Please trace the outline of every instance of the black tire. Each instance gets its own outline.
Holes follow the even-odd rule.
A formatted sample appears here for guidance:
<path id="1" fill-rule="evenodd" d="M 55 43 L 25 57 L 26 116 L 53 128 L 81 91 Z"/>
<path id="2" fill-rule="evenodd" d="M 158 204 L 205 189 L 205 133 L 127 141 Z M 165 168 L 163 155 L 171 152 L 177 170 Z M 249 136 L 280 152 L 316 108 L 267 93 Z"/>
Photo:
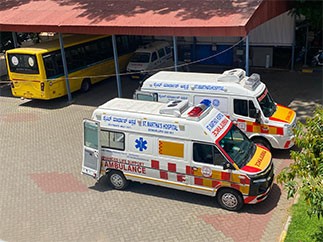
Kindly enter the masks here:
<path id="1" fill-rule="evenodd" d="M 313 58 L 311 62 L 311 66 L 314 67 L 316 67 L 318 64 L 318 62 Z"/>
<path id="2" fill-rule="evenodd" d="M 129 182 L 125 177 L 122 172 L 113 170 L 109 172 L 108 172 L 107 176 L 109 185 L 115 189 L 118 190 L 123 190 L 128 186 Z"/>
<path id="3" fill-rule="evenodd" d="M 90 90 L 91 86 L 91 82 L 90 79 L 84 79 L 82 82 L 81 86 L 81 90 L 82 92 L 86 92 Z"/>
<path id="4" fill-rule="evenodd" d="M 244 205 L 242 196 L 241 195 L 238 191 L 232 189 L 226 188 L 224 188 L 217 192 L 217 200 L 221 207 L 227 210 L 232 211 L 237 211 L 241 209 L 243 205 Z"/>
<path id="5" fill-rule="evenodd" d="M 257 137 L 256 138 L 252 138 L 252 141 L 256 144 L 258 144 L 266 148 L 270 151 L 272 151 L 272 148 L 270 144 L 266 139 Z"/>

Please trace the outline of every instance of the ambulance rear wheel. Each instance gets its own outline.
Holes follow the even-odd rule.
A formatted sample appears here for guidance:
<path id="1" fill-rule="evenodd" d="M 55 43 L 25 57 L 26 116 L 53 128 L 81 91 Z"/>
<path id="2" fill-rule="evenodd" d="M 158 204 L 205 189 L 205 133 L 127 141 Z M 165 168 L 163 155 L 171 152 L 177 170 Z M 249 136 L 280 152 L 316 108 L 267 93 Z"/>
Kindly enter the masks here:
<path id="1" fill-rule="evenodd" d="M 217 196 L 217 200 L 219 204 L 220 204 L 222 208 L 232 211 L 237 211 L 241 209 L 243 205 L 243 199 L 240 193 L 232 189 L 222 189 L 218 192 Z"/>
<path id="2" fill-rule="evenodd" d="M 255 137 L 257 138 L 253 138 L 252 141 L 256 144 L 258 144 L 266 148 L 267 148 L 270 152 L 272 148 L 268 141 L 263 138 Z"/>
<path id="3" fill-rule="evenodd" d="M 128 186 L 129 182 L 125 177 L 122 172 L 113 170 L 107 174 L 108 178 L 108 182 L 114 189 L 121 190 L 125 189 Z"/>

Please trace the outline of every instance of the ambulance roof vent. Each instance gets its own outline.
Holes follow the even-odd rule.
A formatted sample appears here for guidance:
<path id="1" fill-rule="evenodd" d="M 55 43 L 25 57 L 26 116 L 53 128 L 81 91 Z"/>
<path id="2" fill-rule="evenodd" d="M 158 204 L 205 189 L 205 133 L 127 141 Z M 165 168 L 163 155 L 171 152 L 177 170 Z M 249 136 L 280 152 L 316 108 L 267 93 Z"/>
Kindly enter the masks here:
<path id="1" fill-rule="evenodd" d="M 246 73 L 243 69 L 238 68 L 236 69 L 228 70 L 223 72 L 223 73 L 218 79 L 219 82 L 230 82 L 239 83 L 244 77 L 245 79 Z"/>
<path id="2" fill-rule="evenodd" d="M 256 73 L 253 73 L 250 77 L 246 78 L 244 86 L 246 88 L 249 90 L 253 91 L 259 86 L 261 82 L 260 79 L 260 75 Z"/>
<path id="3" fill-rule="evenodd" d="M 170 101 L 170 102 L 166 104 L 167 105 L 159 110 L 160 114 L 165 114 L 172 115 L 178 117 L 180 117 L 183 112 L 188 108 L 188 100 L 173 100 L 175 101 Z"/>

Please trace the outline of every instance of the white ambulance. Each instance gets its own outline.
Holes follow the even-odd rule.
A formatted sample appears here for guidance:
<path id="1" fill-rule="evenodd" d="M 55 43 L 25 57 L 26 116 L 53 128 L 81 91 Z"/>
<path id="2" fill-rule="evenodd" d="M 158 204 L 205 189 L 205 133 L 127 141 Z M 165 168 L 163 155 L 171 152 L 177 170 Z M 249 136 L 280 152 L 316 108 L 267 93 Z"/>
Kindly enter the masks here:
<path id="1" fill-rule="evenodd" d="M 92 119 L 83 120 L 84 133 L 82 173 L 98 179 L 106 174 L 111 186 L 116 189 L 125 189 L 129 181 L 153 184 L 216 197 L 219 204 L 224 208 L 230 210 L 238 210 L 245 204 L 254 204 L 266 199 L 273 183 L 274 171 L 271 153 L 266 149 L 251 142 L 245 134 L 224 115 L 210 105 L 209 100 L 202 100 L 200 104 L 189 108 L 188 100 L 180 101 L 173 101 L 167 104 L 136 100 L 115 98 L 100 106 L 93 112 Z"/>
<path id="2" fill-rule="evenodd" d="M 169 43 L 165 41 L 156 41 L 145 45 L 137 49 L 131 57 L 127 66 L 127 71 L 132 80 L 133 79 L 141 80 L 155 73 L 163 68 L 169 67 L 170 68 L 174 66 L 172 51 Z"/>
<path id="3" fill-rule="evenodd" d="M 270 150 L 271 148 L 282 149 L 290 149 L 294 144 L 294 139 L 293 128 L 296 124 L 296 113 L 290 109 L 274 102 L 265 84 L 261 82 L 259 74 L 253 74 L 248 77 L 243 69 L 234 69 L 226 71 L 221 74 L 195 73 L 163 71 L 159 72 L 145 80 L 134 94 L 134 99 L 145 100 L 151 100 L 161 102 L 165 102 L 178 99 L 183 100 L 187 100 L 192 104 L 197 104 L 203 99 L 209 99 L 214 106 L 229 118 L 251 139 L 255 142 L 264 146 Z"/>

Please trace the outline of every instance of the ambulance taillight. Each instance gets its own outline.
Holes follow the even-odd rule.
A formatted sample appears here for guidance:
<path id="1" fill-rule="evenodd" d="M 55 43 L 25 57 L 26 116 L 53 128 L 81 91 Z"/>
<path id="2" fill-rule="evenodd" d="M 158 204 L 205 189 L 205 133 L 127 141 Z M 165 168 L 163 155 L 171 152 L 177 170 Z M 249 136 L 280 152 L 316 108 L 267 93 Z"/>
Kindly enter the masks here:
<path id="1" fill-rule="evenodd" d="M 192 110 L 188 112 L 188 116 L 193 117 L 197 117 L 201 116 L 202 113 L 209 107 L 210 107 L 211 103 L 211 101 L 207 99 L 205 99 L 201 101 L 200 104 L 199 104 L 192 108 Z"/>

